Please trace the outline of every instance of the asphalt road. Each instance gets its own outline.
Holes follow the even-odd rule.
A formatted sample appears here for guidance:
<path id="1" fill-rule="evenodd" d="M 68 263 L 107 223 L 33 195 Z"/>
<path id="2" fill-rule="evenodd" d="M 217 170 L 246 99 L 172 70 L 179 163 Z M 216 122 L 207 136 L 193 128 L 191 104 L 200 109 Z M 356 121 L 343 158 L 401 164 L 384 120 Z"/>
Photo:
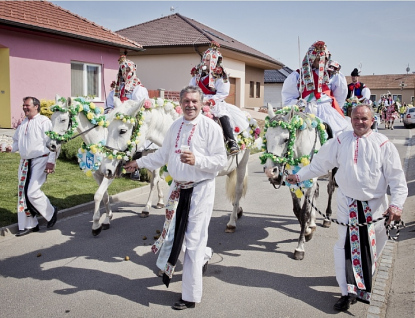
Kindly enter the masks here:
<path id="1" fill-rule="evenodd" d="M 95 237 L 91 236 L 92 208 L 86 204 L 84 212 L 65 218 L 60 218 L 54 228 L 48 231 L 43 225 L 40 232 L 17 238 L 10 234 L 0 238 L 0 311 L 2 317 L 156 317 L 164 316 L 175 317 L 203 316 L 204 317 L 325 317 L 335 315 L 339 317 L 378 317 L 367 313 L 369 306 L 362 303 L 354 304 L 347 313 L 337 313 L 332 307 L 340 294 L 335 278 L 332 251 L 337 235 L 337 225 L 333 224 L 329 229 L 321 228 L 322 218 L 318 218 L 318 228 L 312 240 L 306 244 L 305 260 L 299 261 L 293 260 L 293 253 L 296 246 L 299 232 L 299 224 L 292 212 L 292 204 L 287 188 L 276 190 L 268 183 L 258 159 L 258 154 L 250 157 L 248 193 L 241 203 L 245 214 L 238 220 L 236 232 L 232 234 L 224 233 L 232 206 L 225 198 L 225 177 L 216 178 L 216 200 L 209 232 L 209 244 L 215 252 L 204 278 L 203 301 L 194 308 L 179 312 L 169 307 L 180 298 L 181 284 L 181 270 L 180 265 L 168 289 L 162 283 L 160 278 L 156 276 L 155 255 L 151 253 L 150 248 L 157 230 L 161 230 L 164 218 L 164 210 L 152 210 L 149 218 L 143 219 L 139 217 L 148 195 L 141 190 L 133 190 L 116 196 L 112 206 L 115 213 L 110 229 Z M 385 132 L 397 146 L 404 164 L 406 156 L 412 156 L 407 143 L 413 132 L 398 125 L 395 130 Z M 326 181 L 320 181 L 320 198 L 317 205 L 321 210 L 325 210 L 326 194 Z M 409 204 L 413 204 L 414 192 L 412 188 L 405 210 L 410 213 Z M 399 291 L 402 286 L 391 284 L 391 291 Z M 391 317 L 407 317 L 405 313 L 398 312 Z M 413 241 L 413 236 L 406 234 L 406 243 Z M 401 305 L 397 299 L 396 309 Z M 407 278 L 413 280 L 413 273 Z"/>

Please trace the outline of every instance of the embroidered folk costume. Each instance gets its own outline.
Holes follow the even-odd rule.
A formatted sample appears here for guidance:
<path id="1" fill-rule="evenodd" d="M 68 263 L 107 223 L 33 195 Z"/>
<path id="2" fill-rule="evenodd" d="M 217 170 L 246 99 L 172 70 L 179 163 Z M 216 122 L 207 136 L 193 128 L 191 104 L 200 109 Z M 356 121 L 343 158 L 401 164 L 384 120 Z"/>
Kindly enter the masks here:
<path id="1" fill-rule="evenodd" d="M 47 163 L 55 163 L 56 157 L 56 153 L 48 150 L 46 146 L 48 139 L 46 132 L 52 130 L 52 122 L 45 116 L 37 114 L 31 119 L 25 118 L 15 131 L 13 138 L 12 152 L 19 152 L 21 159 L 18 174 L 19 181 L 18 188 L 18 226 L 20 231 L 37 227 L 38 223 L 36 215 L 41 215 L 48 221 L 50 221 L 56 209 L 52 205 L 47 197 L 41 189 L 47 177 L 47 173 L 44 171 Z"/>
<path id="2" fill-rule="evenodd" d="M 347 131 L 328 141 L 315 156 L 312 162 L 297 173 L 298 181 L 305 180 L 324 175 L 333 168 L 338 167 L 335 177 L 338 185 L 337 196 L 338 213 L 337 218 L 339 222 L 352 224 L 367 222 L 379 218 L 390 207 L 402 210 L 408 191 L 404 174 L 398 152 L 394 145 L 382 134 L 370 132 L 360 138 L 351 131 Z M 335 245 L 334 250 L 336 278 L 341 290 L 342 295 L 354 294 L 362 301 L 369 302 L 371 298 L 372 279 L 377 259 L 381 253 L 387 239 L 386 231 L 382 221 L 368 226 L 360 227 L 353 227 L 338 226 L 338 240 Z M 391 195 L 391 201 L 388 206 L 387 189 L 389 185 Z"/>
<path id="3" fill-rule="evenodd" d="M 358 69 L 356 68 L 352 71 L 351 75 L 352 77 L 356 77 L 356 81 L 351 82 L 353 83 L 348 84 L 348 90 L 347 99 L 354 98 L 352 97 L 357 97 L 360 102 L 365 102 L 370 101 L 370 97 L 371 93 L 369 88 L 363 83 L 358 81 L 359 73 Z"/>
<path id="4" fill-rule="evenodd" d="M 164 272 L 163 281 L 167 287 L 173 274 L 180 251 L 184 251 L 182 283 L 182 300 L 190 302 L 200 302 L 202 297 L 202 268 L 206 261 L 205 255 L 208 237 L 208 228 L 213 208 L 215 191 L 215 176 L 225 167 L 227 160 L 221 129 L 214 121 L 200 113 L 193 121 L 187 121 L 183 118 L 179 118 L 173 123 L 168 132 L 161 148 L 155 152 L 137 160 L 137 166 L 153 170 L 167 163 L 169 173 L 174 180 L 170 188 L 169 198 L 166 208 L 166 218 L 164 227 L 159 239 L 152 247 L 153 252 L 160 253 L 156 265 Z M 189 146 L 195 157 L 195 165 L 190 165 L 180 162 L 181 145 Z"/>
<path id="5" fill-rule="evenodd" d="M 119 98 L 123 102 L 127 100 L 134 100 L 140 102 L 144 99 L 149 99 L 148 90 L 142 85 L 140 80 L 137 76 L 137 68 L 134 62 L 127 59 L 125 55 L 123 55 L 118 59 L 119 65 L 119 70 L 117 76 L 117 81 L 111 85 L 115 87 L 113 89 L 109 94 L 107 98 L 105 108 L 110 109 L 114 108 L 114 102 L 113 100 L 114 96 Z"/>
<path id="6" fill-rule="evenodd" d="M 189 85 L 201 87 L 204 97 L 204 101 L 208 101 L 210 105 L 210 111 L 215 117 L 219 118 L 231 154 L 237 153 L 239 149 L 238 145 L 235 139 L 234 133 L 247 129 L 249 124 L 246 120 L 245 114 L 237 107 L 231 104 L 225 102 L 230 90 L 230 84 L 228 79 L 228 75 L 223 65 L 223 59 L 222 54 L 218 51 L 219 44 L 213 42 L 211 47 L 204 52 L 201 63 L 190 71 L 192 75 Z"/>
<path id="7" fill-rule="evenodd" d="M 342 109 L 347 93 L 347 83 L 344 76 L 339 73 L 334 73 L 330 79 L 328 72 L 328 68 L 331 55 L 323 41 L 316 41 L 308 50 L 302 62 L 301 68 L 296 71 L 291 73 L 284 81 L 282 91 L 282 99 L 284 106 L 292 105 L 297 103 L 299 97 L 305 100 L 307 104 L 305 111 L 314 114 L 330 125 L 334 134 L 344 130 L 351 130 L 350 122 L 345 118 Z M 314 62 L 318 59 L 318 67 L 313 67 Z"/>

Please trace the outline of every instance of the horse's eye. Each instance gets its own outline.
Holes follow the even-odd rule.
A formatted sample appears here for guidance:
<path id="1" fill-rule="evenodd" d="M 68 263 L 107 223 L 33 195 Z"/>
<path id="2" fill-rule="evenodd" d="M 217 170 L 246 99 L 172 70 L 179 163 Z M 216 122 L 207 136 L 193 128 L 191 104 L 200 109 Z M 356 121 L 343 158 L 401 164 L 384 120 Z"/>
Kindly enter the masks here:
<path id="1" fill-rule="evenodd" d="M 66 119 L 61 119 L 61 123 L 67 122 L 66 121 Z"/>
<path id="2" fill-rule="evenodd" d="M 120 132 L 121 135 L 126 133 L 127 131 L 127 129 L 121 129 Z"/>
<path id="3" fill-rule="evenodd" d="M 283 143 L 285 143 L 289 142 L 289 138 L 285 138 Z"/>

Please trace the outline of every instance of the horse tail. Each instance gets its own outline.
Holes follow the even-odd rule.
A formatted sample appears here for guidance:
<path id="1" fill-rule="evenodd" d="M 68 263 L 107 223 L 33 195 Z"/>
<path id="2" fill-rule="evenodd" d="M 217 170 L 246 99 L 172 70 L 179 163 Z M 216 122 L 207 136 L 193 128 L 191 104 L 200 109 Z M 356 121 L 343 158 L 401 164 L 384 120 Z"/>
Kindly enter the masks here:
<path id="1" fill-rule="evenodd" d="M 226 182 L 226 195 L 229 201 L 233 203 L 236 201 L 236 191 L 237 185 L 238 169 L 234 169 L 232 172 L 227 175 Z M 242 190 L 241 197 L 245 197 L 247 190 L 248 170 L 248 166 L 247 164 L 244 173 L 244 178 L 242 184 Z M 238 200 L 239 201 L 240 197 Z"/>

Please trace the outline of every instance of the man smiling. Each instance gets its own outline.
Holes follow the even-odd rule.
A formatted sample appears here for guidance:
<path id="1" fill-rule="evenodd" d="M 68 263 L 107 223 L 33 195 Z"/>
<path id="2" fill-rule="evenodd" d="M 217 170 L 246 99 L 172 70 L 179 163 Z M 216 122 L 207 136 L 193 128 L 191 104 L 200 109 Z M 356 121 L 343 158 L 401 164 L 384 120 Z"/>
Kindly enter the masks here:
<path id="1" fill-rule="evenodd" d="M 308 166 L 304 167 L 295 175 L 288 175 L 286 181 L 292 184 L 327 174 L 329 170 L 338 167 L 335 177 L 338 187 L 337 195 L 338 221 L 350 225 L 369 222 L 383 216 L 389 215 L 388 222 L 400 220 L 404 203 L 408 194 L 408 189 L 397 149 L 384 135 L 372 131 L 371 126 L 374 120 L 371 106 L 364 104 L 358 104 L 351 112 L 353 131 L 347 131 L 328 141 L 319 151 Z M 382 251 L 387 239 L 385 228 L 382 221 L 377 223 L 359 227 L 355 226 L 338 226 L 338 240 L 334 247 L 335 266 L 336 276 L 342 295 L 334 306 L 334 310 L 345 311 L 357 300 L 369 303 L 371 299 L 372 279 L 375 268 L 375 264 Z M 388 204 L 387 190 L 389 186 L 392 201 Z"/>
<path id="2" fill-rule="evenodd" d="M 124 168 L 128 171 L 143 167 L 153 171 L 167 163 L 169 173 L 175 181 L 171 183 L 169 198 L 166 208 L 166 217 L 163 230 L 159 239 L 152 247 L 152 251 L 159 254 L 157 265 L 163 273 L 163 281 L 167 287 L 173 274 L 180 252 L 184 250 L 184 255 L 182 281 L 182 298 L 172 306 L 175 310 L 180 310 L 195 307 L 195 303 L 200 303 L 202 296 L 202 269 L 212 254 L 211 249 L 207 248 L 208 228 L 213 208 L 215 191 L 215 178 L 219 171 L 223 169 L 227 162 L 227 157 L 221 129 L 213 120 L 201 114 L 202 100 L 203 94 L 199 87 L 189 86 L 180 91 L 180 103 L 184 115 L 173 123 L 168 132 L 161 148 L 155 152 L 139 159 L 128 163 Z"/>

